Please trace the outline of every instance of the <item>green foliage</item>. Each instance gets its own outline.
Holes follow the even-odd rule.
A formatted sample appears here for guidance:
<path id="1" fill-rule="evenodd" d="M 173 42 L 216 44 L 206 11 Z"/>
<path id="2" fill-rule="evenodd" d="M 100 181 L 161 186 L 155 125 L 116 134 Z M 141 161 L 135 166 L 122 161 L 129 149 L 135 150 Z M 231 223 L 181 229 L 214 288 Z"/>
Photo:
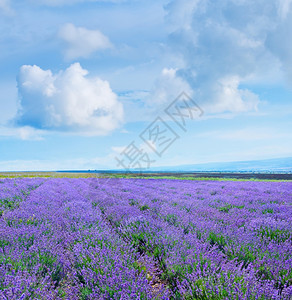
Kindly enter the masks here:
<path id="1" fill-rule="evenodd" d="M 145 211 L 149 209 L 149 206 L 148 205 L 144 205 L 140 207 L 141 212 L 142 211 Z"/>
<path id="2" fill-rule="evenodd" d="M 239 249 L 233 248 L 229 248 L 226 254 L 227 254 L 227 258 L 230 260 L 235 260 L 239 262 L 239 263 L 243 263 L 243 268 L 244 268 L 248 265 L 253 262 L 257 259 L 257 254 L 255 250 L 252 245 L 243 245 L 245 246 L 241 246 Z"/>
<path id="3" fill-rule="evenodd" d="M 139 274 L 141 273 L 145 273 L 145 274 L 147 273 L 147 269 L 146 266 L 141 263 L 142 262 L 135 261 L 133 267 L 137 270 Z"/>
<path id="4" fill-rule="evenodd" d="M 23 248 L 26 250 L 30 250 L 29 249 L 34 243 L 34 235 L 30 236 L 22 236 L 18 237 L 17 243 Z"/>
<path id="5" fill-rule="evenodd" d="M 227 204 L 223 206 L 217 208 L 219 211 L 227 213 L 233 208 L 243 209 L 246 206 L 244 205 L 235 205 Z"/>
<path id="6" fill-rule="evenodd" d="M 129 204 L 132 206 L 138 205 L 139 203 L 137 200 L 133 199 L 129 199 Z"/>
<path id="7" fill-rule="evenodd" d="M 233 206 L 230 204 L 228 204 L 224 206 L 218 208 L 219 211 L 223 212 L 228 213 L 229 211 Z"/>
<path id="8" fill-rule="evenodd" d="M 271 214 L 274 212 L 273 209 L 265 209 L 261 212 L 264 214 L 270 213 Z"/>
<path id="9" fill-rule="evenodd" d="M 261 237 L 262 239 L 266 239 L 272 241 L 274 241 L 280 244 L 281 243 L 286 241 L 287 240 L 292 239 L 292 237 L 291 232 L 290 232 L 287 230 L 274 229 L 267 227 L 261 227 L 261 228 L 257 230 L 257 235 Z"/>
<path id="10" fill-rule="evenodd" d="M 210 243 L 213 247 L 213 245 L 217 245 L 221 251 L 227 244 L 225 237 L 223 235 L 214 233 L 215 232 L 210 232 L 209 235 L 208 239 L 207 239 Z"/>
<path id="11" fill-rule="evenodd" d="M 189 207 L 183 206 L 183 209 L 187 210 L 185 211 L 189 213 L 191 211 L 192 207 Z"/>
<path id="12" fill-rule="evenodd" d="M 178 217 L 174 214 L 168 214 L 167 216 L 166 214 L 165 220 L 169 225 L 178 226 Z"/>
<path id="13" fill-rule="evenodd" d="M 10 244 L 12 243 L 4 239 L 0 239 L 0 246 L 2 249 L 6 246 L 12 245 Z"/>
<path id="14" fill-rule="evenodd" d="M 245 206 L 246 205 L 233 205 L 234 208 L 243 209 Z"/>
<path id="15" fill-rule="evenodd" d="M 16 196 L 11 199 L 8 198 L 0 199 L 0 206 L 1 206 L 5 209 L 12 210 L 16 208 L 17 207 L 19 207 L 18 198 L 18 196 L 17 198 Z"/>
<path id="16" fill-rule="evenodd" d="M 98 207 L 98 202 L 93 201 L 92 204 L 93 209 L 94 208 Z"/>
<path id="17" fill-rule="evenodd" d="M 88 299 L 89 295 L 93 292 L 92 291 L 88 286 L 85 286 L 81 288 L 80 293 L 81 300 L 88 300 L 89 298 Z"/>

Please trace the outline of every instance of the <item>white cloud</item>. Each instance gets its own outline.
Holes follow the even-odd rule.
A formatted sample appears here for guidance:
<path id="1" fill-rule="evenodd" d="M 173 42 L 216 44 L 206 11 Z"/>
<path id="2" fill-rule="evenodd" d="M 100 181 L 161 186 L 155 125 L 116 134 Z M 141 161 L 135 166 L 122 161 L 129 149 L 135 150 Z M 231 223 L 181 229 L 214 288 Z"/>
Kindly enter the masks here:
<path id="1" fill-rule="evenodd" d="M 210 112 L 243 112 L 256 110 L 258 104 L 260 100 L 257 95 L 242 87 L 245 82 L 255 80 L 264 82 L 272 73 L 275 81 L 275 74 L 279 74 L 279 61 L 292 83 L 292 41 L 287 37 L 292 35 L 292 0 L 277 0 L 269 1 L 263 0 L 251 1 L 243 0 L 239 1 L 235 0 L 214 1 L 202 0 L 172 0 L 167 6 L 167 19 L 170 25 L 169 42 L 169 49 L 173 56 L 182 58 L 183 62 L 176 72 L 176 76 L 189 85 L 193 91 L 193 99 L 204 109 L 206 114 Z"/>
<path id="2" fill-rule="evenodd" d="M 192 90 L 187 82 L 182 79 L 182 78 L 177 76 L 177 70 L 170 68 L 164 68 L 161 73 L 159 77 L 156 81 L 154 88 L 149 98 L 148 103 L 157 106 L 161 104 L 165 106 L 175 100 L 183 91 L 190 96 L 192 96 Z"/>
<path id="3" fill-rule="evenodd" d="M 23 140 L 43 140 L 43 135 L 47 134 L 44 131 L 33 128 L 29 126 L 16 127 L 0 126 L 0 136 L 3 137 L 12 137 Z"/>
<path id="4" fill-rule="evenodd" d="M 188 81 L 177 75 L 177 70 L 171 69 L 164 69 L 156 82 L 153 90 L 147 100 L 147 105 L 154 107 L 157 112 L 158 107 L 164 109 L 182 93 L 184 92 L 196 102 L 200 104 L 207 114 L 216 114 L 224 112 L 230 112 L 235 113 L 252 111 L 256 111 L 260 100 L 258 96 L 247 89 L 239 88 L 240 80 L 238 76 L 231 76 L 223 78 L 218 77 L 218 79 L 210 82 L 202 82 L 202 88 L 192 89 Z M 203 102 L 202 99 L 208 100 Z"/>
<path id="5" fill-rule="evenodd" d="M 191 1 L 187 0 L 179 0 L 177 1 L 170 1 L 168 5 L 166 6 L 168 11 L 171 11 L 171 13 L 167 15 L 167 20 L 170 26 L 170 28 L 175 29 L 179 27 L 179 28 L 190 29 L 191 27 L 192 19 L 193 15 L 193 11 L 196 9 L 200 2 L 200 0 L 195 0 Z"/>
<path id="6" fill-rule="evenodd" d="M 18 82 L 21 109 L 18 113 L 17 123 L 24 126 L 29 126 L 37 129 L 67 131 L 79 134 L 92 135 L 104 135 L 117 128 L 123 120 L 123 108 L 116 95 L 111 89 L 109 83 L 98 78 L 92 78 L 88 77 L 88 71 L 83 69 L 79 63 L 75 63 L 64 71 L 54 74 L 49 70 L 43 70 L 37 66 L 33 66 L 25 65 L 21 67 Z"/>
<path id="7" fill-rule="evenodd" d="M 234 113 L 253 111 L 256 111 L 260 100 L 258 96 L 247 89 L 240 89 L 239 87 L 240 79 L 234 76 L 220 79 L 216 82 L 213 83 L 213 91 L 211 86 L 208 92 L 210 96 L 214 99 L 214 101 L 208 102 L 203 105 L 204 110 L 208 113 L 235 112 Z"/>
<path id="8" fill-rule="evenodd" d="M 17 128 L 16 130 L 19 136 L 22 140 L 43 140 L 42 133 L 42 131 L 41 130 L 37 130 L 33 128 L 28 126 L 24 126 L 24 127 Z"/>
<path id="9" fill-rule="evenodd" d="M 87 58 L 93 53 L 99 50 L 107 49 L 112 47 L 112 45 L 107 37 L 98 30 L 91 30 L 81 27 L 76 27 L 72 24 L 69 23 L 62 26 L 59 31 L 58 35 L 61 40 L 65 43 L 65 59 L 72 60 L 81 57 Z"/>
<path id="10" fill-rule="evenodd" d="M 187 82 L 177 75 L 176 69 L 170 68 L 164 68 L 161 72 L 159 76 L 154 82 L 152 89 L 147 91 L 143 90 L 130 91 L 124 92 L 119 95 L 119 98 L 123 101 L 126 113 L 126 122 L 130 122 L 153 121 L 158 115 L 165 114 L 164 110 L 184 92 L 188 97 L 193 97 L 193 92 L 190 86 Z"/>

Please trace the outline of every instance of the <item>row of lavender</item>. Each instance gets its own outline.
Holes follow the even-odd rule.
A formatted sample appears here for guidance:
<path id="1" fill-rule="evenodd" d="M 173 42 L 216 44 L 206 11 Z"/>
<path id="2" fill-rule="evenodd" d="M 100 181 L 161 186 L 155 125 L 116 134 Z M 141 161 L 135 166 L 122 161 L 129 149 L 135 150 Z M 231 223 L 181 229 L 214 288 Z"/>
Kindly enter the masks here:
<path id="1" fill-rule="evenodd" d="M 28 179 L 6 179 L 4 180 L 0 180 L 0 218 L 4 213 L 4 212 L 8 210 L 12 210 L 18 207 L 20 202 L 26 199 L 30 192 L 38 187 L 43 181 L 43 179 L 36 179 L 32 181 Z"/>
<path id="2" fill-rule="evenodd" d="M 89 182 L 83 179 L 54 179 L 46 181 L 36 189 L 31 191 L 27 198 L 15 207 L 7 209 L 0 219 L 0 299 L 134 299 L 154 299 L 158 293 L 160 298 L 167 298 L 168 291 L 153 291 L 150 280 L 146 278 L 147 274 L 139 268 L 140 264 L 140 255 L 117 234 L 108 225 L 102 216 L 100 211 L 93 206 L 88 196 L 90 191 Z M 3 180 L 1 190 L 12 190 L 17 194 L 20 186 L 37 186 L 40 182 L 39 178 L 24 181 L 18 180 L 12 184 L 9 180 Z"/>
<path id="3" fill-rule="evenodd" d="M 153 257 L 162 269 L 162 279 L 169 283 L 174 299 L 292 299 L 292 183 L 242 182 L 227 182 L 163 180 L 116 180 L 112 179 L 96 186 L 91 192 L 90 199 L 97 206 L 120 235 L 139 251 Z M 96 182 L 92 181 L 92 187 Z"/>
<path id="4" fill-rule="evenodd" d="M 2 180 L 0 187 L 0 201 L 10 199 L 14 201 L 12 206 L 6 205 L 0 218 L 0 299 L 213 299 L 291 299 L 292 295 L 292 200 L 291 183 L 188 181 L 172 180 L 90 179 L 47 179 L 15 180 Z M 153 278 L 160 276 L 158 287 Z"/>

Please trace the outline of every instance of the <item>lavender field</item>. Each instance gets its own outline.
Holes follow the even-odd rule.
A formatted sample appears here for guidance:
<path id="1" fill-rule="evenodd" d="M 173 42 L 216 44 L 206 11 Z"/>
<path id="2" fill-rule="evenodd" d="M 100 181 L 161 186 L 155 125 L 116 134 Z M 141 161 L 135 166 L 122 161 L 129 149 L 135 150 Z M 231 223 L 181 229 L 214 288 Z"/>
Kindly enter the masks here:
<path id="1" fill-rule="evenodd" d="M 65 179 L 0 179 L 0 299 L 194 299 L 292 299 L 292 182 L 195 181 L 156 179 Z"/>

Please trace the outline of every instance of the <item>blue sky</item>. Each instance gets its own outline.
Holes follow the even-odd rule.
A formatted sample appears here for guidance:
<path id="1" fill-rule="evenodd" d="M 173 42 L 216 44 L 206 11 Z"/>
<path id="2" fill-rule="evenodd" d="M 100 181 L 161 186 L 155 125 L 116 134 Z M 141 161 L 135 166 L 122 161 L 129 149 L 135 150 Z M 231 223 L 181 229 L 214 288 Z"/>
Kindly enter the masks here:
<path id="1" fill-rule="evenodd" d="M 97 169 L 116 168 L 119 160 L 127 168 L 144 168 L 160 166 L 288 157 L 292 155 L 292 41 L 292 0 L 226 0 L 218 1 L 196 0 L 74 0 L 0 0 L 0 171 L 27 170 Z M 179 115 L 167 114 L 166 108 L 170 106 L 179 110 Z M 159 135 L 148 134 L 153 128 L 158 129 Z M 177 98 L 183 91 L 185 96 Z"/>

